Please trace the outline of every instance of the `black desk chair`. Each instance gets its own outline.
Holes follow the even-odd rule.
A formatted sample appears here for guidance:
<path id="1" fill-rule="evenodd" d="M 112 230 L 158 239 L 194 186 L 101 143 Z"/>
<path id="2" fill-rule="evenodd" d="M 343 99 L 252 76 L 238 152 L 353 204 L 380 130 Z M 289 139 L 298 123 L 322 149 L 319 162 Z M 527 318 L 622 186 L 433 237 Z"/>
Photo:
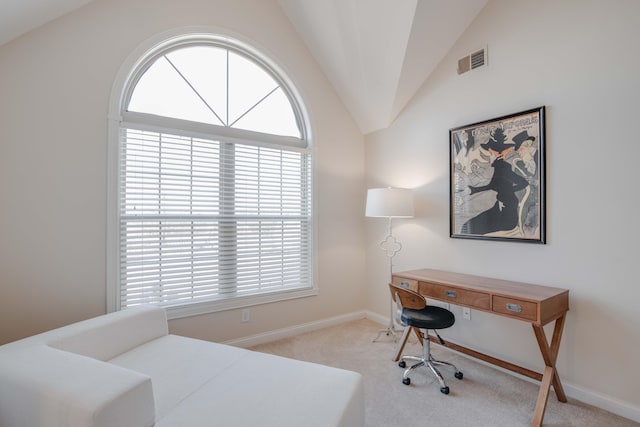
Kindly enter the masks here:
<path id="1" fill-rule="evenodd" d="M 441 344 L 445 343 L 439 335 L 436 330 L 451 327 L 455 322 L 455 317 L 452 312 L 440 307 L 427 305 L 425 297 L 410 289 L 390 284 L 389 285 L 393 300 L 397 306 L 397 319 L 403 326 L 421 329 L 423 340 L 423 356 L 402 356 L 398 365 L 402 368 L 406 367 L 405 359 L 419 362 L 405 369 L 402 382 L 408 386 L 411 382 L 409 376 L 410 372 L 418 367 L 425 366 L 429 368 L 437 378 L 441 386 L 440 391 L 445 394 L 449 394 L 449 388 L 446 384 L 443 377 L 435 365 L 443 365 L 452 367 L 455 371 L 454 376 L 458 379 L 463 379 L 463 373 L 450 363 L 436 360 L 432 357 L 430 350 L 430 341 L 428 331 L 433 329 Z"/>

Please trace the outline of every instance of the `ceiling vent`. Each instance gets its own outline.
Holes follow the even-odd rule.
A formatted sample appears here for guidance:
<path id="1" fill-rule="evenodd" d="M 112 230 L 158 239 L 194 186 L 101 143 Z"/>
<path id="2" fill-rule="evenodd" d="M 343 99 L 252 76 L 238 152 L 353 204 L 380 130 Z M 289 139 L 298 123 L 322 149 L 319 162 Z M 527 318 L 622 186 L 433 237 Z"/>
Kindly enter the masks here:
<path id="1" fill-rule="evenodd" d="M 458 62 L 457 74 L 462 74 L 469 71 L 483 66 L 487 64 L 487 49 L 486 47 L 473 53 L 460 59 Z"/>

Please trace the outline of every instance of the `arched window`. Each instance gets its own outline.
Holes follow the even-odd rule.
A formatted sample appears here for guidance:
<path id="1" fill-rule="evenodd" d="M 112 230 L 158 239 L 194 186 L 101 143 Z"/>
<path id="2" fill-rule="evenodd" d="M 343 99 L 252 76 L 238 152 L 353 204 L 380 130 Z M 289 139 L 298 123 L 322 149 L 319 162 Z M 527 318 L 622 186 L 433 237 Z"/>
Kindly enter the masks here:
<path id="1" fill-rule="evenodd" d="M 115 270 L 108 281 L 111 311 L 141 304 L 167 305 L 171 317 L 176 317 L 313 294 L 312 158 L 301 104 L 285 77 L 265 58 L 240 42 L 223 37 L 197 35 L 177 37 L 160 44 L 142 57 L 119 88 L 121 92 L 117 124 L 117 172 L 111 174 L 116 182 L 116 219 L 111 231 L 115 257 L 110 263 Z"/>

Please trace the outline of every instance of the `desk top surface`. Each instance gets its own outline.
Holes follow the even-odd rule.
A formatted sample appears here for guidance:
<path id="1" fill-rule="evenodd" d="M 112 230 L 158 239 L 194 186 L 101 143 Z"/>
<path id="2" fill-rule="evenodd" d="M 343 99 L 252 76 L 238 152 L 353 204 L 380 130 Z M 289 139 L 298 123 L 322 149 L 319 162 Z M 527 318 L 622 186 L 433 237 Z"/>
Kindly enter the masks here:
<path id="1" fill-rule="evenodd" d="M 569 292 L 568 290 L 554 287 L 484 277 L 459 273 L 430 269 L 420 269 L 416 270 L 404 271 L 392 273 L 394 276 L 421 281 L 425 281 L 450 286 L 455 286 L 492 294 L 496 294 L 521 298 L 534 301 L 541 301 L 561 295 Z"/>

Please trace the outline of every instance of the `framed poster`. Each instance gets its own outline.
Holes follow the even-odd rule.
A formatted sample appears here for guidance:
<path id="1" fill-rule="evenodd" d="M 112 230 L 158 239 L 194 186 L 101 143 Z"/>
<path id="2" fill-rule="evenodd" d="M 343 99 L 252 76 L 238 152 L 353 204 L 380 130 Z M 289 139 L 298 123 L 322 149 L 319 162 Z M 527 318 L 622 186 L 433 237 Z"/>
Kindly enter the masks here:
<path id="1" fill-rule="evenodd" d="M 465 238 L 540 243 L 545 244 L 545 155 L 544 151 L 545 135 L 545 106 L 455 128 L 449 130 L 450 150 L 450 237 L 455 238 Z"/>

